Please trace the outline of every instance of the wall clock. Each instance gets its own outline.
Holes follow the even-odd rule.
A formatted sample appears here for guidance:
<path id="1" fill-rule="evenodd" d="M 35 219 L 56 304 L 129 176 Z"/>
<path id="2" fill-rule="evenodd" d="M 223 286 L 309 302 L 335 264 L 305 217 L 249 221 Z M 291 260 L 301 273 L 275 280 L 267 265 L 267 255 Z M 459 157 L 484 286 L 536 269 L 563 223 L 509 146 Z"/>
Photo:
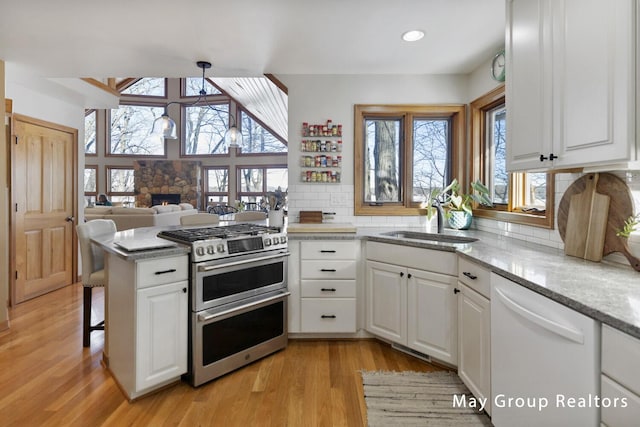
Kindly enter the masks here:
<path id="1" fill-rule="evenodd" d="M 491 68 L 491 75 L 493 79 L 499 82 L 505 82 L 505 54 L 504 49 L 495 55 L 492 61 Z"/>

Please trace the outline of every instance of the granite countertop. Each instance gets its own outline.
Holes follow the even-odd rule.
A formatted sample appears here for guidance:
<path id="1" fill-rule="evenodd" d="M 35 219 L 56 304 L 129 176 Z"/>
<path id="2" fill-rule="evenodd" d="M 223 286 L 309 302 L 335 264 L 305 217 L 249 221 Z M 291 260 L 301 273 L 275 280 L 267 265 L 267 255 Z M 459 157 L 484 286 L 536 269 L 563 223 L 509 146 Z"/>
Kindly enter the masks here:
<path id="1" fill-rule="evenodd" d="M 172 256 L 188 254 L 190 251 L 190 247 L 156 237 L 159 232 L 166 229 L 184 228 L 180 226 L 167 226 L 163 227 L 141 227 L 117 232 L 114 236 L 102 236 L 92 239 L 93 242 L 101 247 L 107 252 L 128 261 L 134 261 Z M 115 244 L 115 242 L 123 240 L 133 240 L 138 241 L 142 240 L 151 242 L 155 240 L 172 246 L 155 249 L 149 249 L 134 251 L 126 251 Z"/>
<path id="2" fill-rule="evenodd" d="M 445 234 L 472 237 L 479 239 L 473 243 L 455 244 L 385 236 L 381 233 L 396 230 L 425 231 L 406 227 L 359 227 L 356 236 L 347 233 L 304 235 L 295 236 L 299 239 L 335 239 L 356 238 L 372 241 L 454 252 L 500 275 L 581 313 L 625 332 L 640 339 L 640 274 L 629 266 L 607 261 L 593 262 L 565 255 L 563 251 L 494 234 L 472 230 L 464 231 L 445 230 Z"/>
<path id="3" fill-rule="evenodd" d="M 454 252 L 500 275 L 581 313 L 625 332 L 640 339 L 640 273 L 628 266 L 607 261 L 593 262 L 565 255 L 563 251 L 494 234 L 473 230 L 463 231 L 445 230 L 445 234 L 477 238 L 473 243 L 448 243 L 389 236 L 381 233 L 400 230 L 419 231 L 424 230 L 407 227 L 358 227 L 356 232 L 336 232 L 334 227 L 327 227 L 326 232 L 298 232 L 288 234 L 290 240 L 350 240 L 357 239 Z M 155 239 L 158 232 L 165 229 L 182 228 L 181 226 L 145 227 L 118 232 L 115 236 L 93 240 L 106 251 L 127 260 L 131 261 L 186 254 L 190 251 L 188 246 L 177 244 L 167 248 L 128 252 L 115 245 L 114 241 L 126 239 Z"/>

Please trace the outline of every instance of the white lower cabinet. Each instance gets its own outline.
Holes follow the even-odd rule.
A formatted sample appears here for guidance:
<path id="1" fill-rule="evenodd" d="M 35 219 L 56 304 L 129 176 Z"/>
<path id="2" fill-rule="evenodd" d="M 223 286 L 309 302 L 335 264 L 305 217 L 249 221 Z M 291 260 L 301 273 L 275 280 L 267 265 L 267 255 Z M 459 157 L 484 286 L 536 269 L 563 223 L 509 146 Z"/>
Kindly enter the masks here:
<path id="1" fill-rule="evenodd" d="M 107 259 L 108 277 L 107 291 L 108 301 L 108 322 L 106 330 L 109 344 L 108 364 L 111 372 L 129 399 L 134 399 L 180 379 L 181 375 L 187 372 L 188 330 L 188 255 L 183 255 L 135 261 L 128 261 L 108 253 Z"/>
<path id="2" fill-rule="evenodd" d="M 368 332 L 428 355 L 452 365 L 457 365 L 457 307 L 455 290 L 456 278 L 452 275 L 415 268 L 415 266 L 426 266 L 448 272 L 457 270 L 457 258 L 455 254 L 445 252 L 372 242 L 367 242 L 366 281 L 366 326 Z M 403 259 L 403 265 L 396 264 L 399 258 Z M 380 262 L 386 259 L 395 263 Z"/>
<path id="3" fill-rule="evenodd" d="M 140 390 L 146 389 L 162 382 L 180 377 L 186 370 L 187 361 L 186 336 L 188 316 L 188 281 L 174 283 L 140 289 L 137 293 L 137 340 L 136 369 L 136 388 Z"/>
<path id="4" fill-rule="evenodd" d="M 476 398 L 482 401 L 486 399 L 485 411 L 491 414 L 490 347 L 490 300 L 484 297 L 463 284 L 459 284 L 460 292 L 458 296 L 458 340 L 459 344 L 458 359 L 458 375 Z"/>
<path id="5" fill-rule="evenodd" d="M 485 411 L 491 415 L 491 353 L 490 348 L 491 344 L 490 329 L 491 325 L 490 300 L 490 271 L 461 257 L 458 261 L 458 287 L 460 291 L 458 295 L 458 375 L 476 398 L 482 401 L 486 400 Z"/>
<path id="6" fill-rule="evenodd" d="M 610 427 L 625 427 L 637 426 L 640 419 L 640 340 L 611 327 L 602 325 L 602 347 L 601 404 L 601 424 Z"/>
<path id="7" fill-rule="evenodd" d="M 359 255 L 360 242 L 355 240 L 313 240 L 300 242 L 300 332 L 307 333 L 355 333 L 357 329 L 357 306 L 356 302 L 357 266 Z"/>

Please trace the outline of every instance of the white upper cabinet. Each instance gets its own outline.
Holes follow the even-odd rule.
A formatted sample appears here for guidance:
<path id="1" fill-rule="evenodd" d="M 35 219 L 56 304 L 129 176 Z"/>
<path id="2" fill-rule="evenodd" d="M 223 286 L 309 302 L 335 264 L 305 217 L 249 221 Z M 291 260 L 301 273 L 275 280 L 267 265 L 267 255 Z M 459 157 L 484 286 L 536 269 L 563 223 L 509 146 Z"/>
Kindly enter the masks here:
<path id="1" fill-rule="evenodd" d="M 636 22 L 636 4 L 634 0 L 622 0 L 611 2 L 600 0 L 509 0 L 507 4 L 507 27 L 506 40 L 507 62 L 507 82 L 506 87 L 508 135 L 508 169 L 512 171 L 525 170 L 538 170 L 600 165 L 616 167 L 638 160 L 635 137 L 636 115 L 636 41 L 634 37 Z"/>
<path id="2" fill-rule="evenodd" d="M 542 0 L 512 0 L 507 2 L 506 55 L 507 158 L 507 169 L 512 170 L 525 170 L 541 167 L 540 156 L 547 156 L 552 151 L 551 94 L 551 66 L 550 33 L 548 1 Z"/>

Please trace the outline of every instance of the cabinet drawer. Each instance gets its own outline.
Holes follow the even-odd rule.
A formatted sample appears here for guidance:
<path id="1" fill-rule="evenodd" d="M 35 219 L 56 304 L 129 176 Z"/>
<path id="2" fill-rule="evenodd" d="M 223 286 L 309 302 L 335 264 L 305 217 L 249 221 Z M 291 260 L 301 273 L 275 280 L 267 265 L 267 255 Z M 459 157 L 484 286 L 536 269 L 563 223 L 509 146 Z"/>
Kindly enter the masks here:
<path id="1" fill-rule="evenodd" d="M 463 283 L 475 291 L 487 298 L 490 298 L 490 271 L 487 269 L 473 262 L 460 257 L 458 258 L 458 280 Z"/>
<path id="2" fill-rule="evenodd" d="M 640 340 L 611 327 L 607 325 L 602 325 L 602 372 L 635 393 L 640 395 Z"/>
<path id="3" fill-rule="evenodd" d="M 301 260 L 301 279 L 356 279 L 356 261 L 352 260 L 348 261 L 338 260 Z"/>
<path id="4" fill-rule="evenodd" d="M 301 244 L 301 259 L 305 260 L 332 259 L 353 260 L 357 259 L 357 246 L 360 241 L 303 241 Z"/>
<path id="5" fill-rule="evenodd" d="M 302 283 L 301 296 L 308 298 L 316 298 L 320 297 L 325 298 L 356 298 L 356 284 L 355 280 L 303 280 Z"/>
<path id="6" fill-rule="evenodd" d="M 142 288 L 186 280 L 188 280 L 188 255 L 155 259 L 137 262 L 137 288 Z"/>
<path id="7" fill-rule="evenodd" d="M 608 427 L 616 427 L 633 426 L 637 425 L 640 418 L 640 397 L 606 376 L 602 374 L 601 379 L 601 399 L 610 399 L 610 404 L 605 405 L 605 400 L 601 406 L 601 421 Z"/>
<path id="8" fill-rule="evenodd" d="M 301 326 L 302 332 L 356 332 L 356 303 L 355 299 L 337 299 L 325 298 L 321 299 L 317 298 L 303 298 L 301 301 Z"/>

